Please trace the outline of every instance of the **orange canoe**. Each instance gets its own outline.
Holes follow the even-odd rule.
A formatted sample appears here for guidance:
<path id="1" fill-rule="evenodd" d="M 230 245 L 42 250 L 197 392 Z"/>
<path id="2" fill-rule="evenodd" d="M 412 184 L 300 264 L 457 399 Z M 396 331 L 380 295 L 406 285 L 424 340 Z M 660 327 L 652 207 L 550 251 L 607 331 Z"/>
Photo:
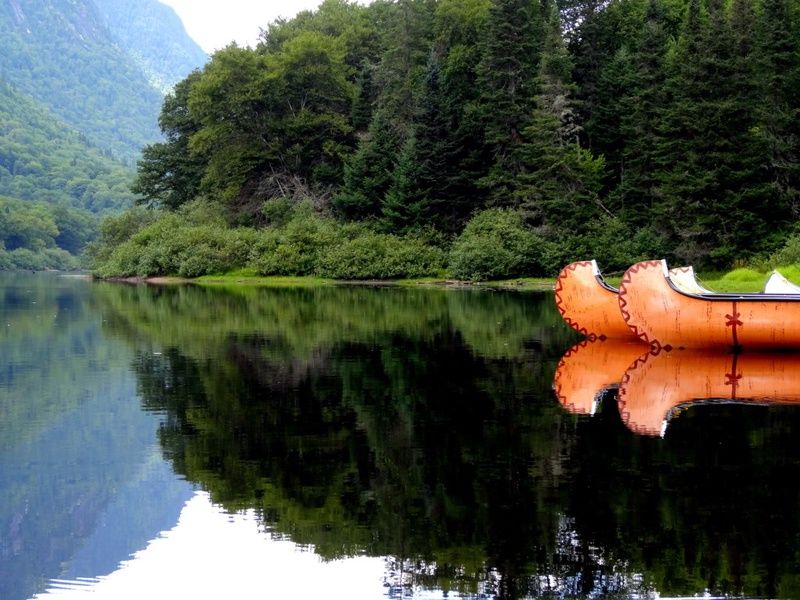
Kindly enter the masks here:
<path id="1" fill-rule="evenodd" d="M 580 414 L 594 414 L 603 392 L 617 387 L 628 367 L 643 354 L 649 351 L 649 347 L 640 343 L 615 340 L 585 339 L 567 351 L 558 364 L 553 383 L 553 388 L 560 403 L 570 412 Z"/>
<path id="2" fill-rule="evenodd" d="M 655 346 L 690 347 L 712 347 L 742 349 L 800 348 L 800 294 L 729 294 L 701 293 L 681 287 L 669 277 L 669 272 L 665 260 L 637 263 L 628 269 L 623 277 L 618 294 L 619 306 L 623 319 L 641 341 Z"/>
<path id="3" fill-rule="evenodd" d="M 669 421 L 692 404 L 715 402 L 735 402 L 745 404 L 800 404 L 800 355 L 791 354 L 749 353 L 735 354 L 719 351 L 685 350 L 654 350 L 638 359 L 624 375 L 618 394 L 619 411 L 624 423 L 634 432 L 645 435 L 664 435 Z"/>
<path id="4" fill-rule="evenodd" d="M 562 317 L 569 326 L 583 335 L 589 337 L 630 339 L 634 336 L 620 313 L 617 289 L 610 286 L 604 281 L 595 260 L 571 263 L 562 269 L 556 281 L 555 292 L 556 305 Z"/>

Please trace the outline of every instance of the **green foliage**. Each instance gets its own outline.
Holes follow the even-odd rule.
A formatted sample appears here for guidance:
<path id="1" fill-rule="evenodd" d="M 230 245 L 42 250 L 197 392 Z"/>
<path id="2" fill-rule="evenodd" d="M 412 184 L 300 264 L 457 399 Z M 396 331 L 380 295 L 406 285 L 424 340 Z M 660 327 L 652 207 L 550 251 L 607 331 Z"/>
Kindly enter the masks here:
<path id="1" fill-rule="evenodd" d="M 100 238 L 90 251 L 96 273 L 101 276 L 115 276 L 122 277 L 164 274 L 187 276 L 196 276 L 225 271 L 246 260 L 249 251 L 245 246 L 254 242 L 254 232 L 228 229 L 217 207 L 199 201 L 184 205 L 178 213 L 167 213 L 135 207 L 117 216 L 108 217 L 102 224 Z"/>
<path id="2" fill-rule="evenodd" d="M 52 112 L 22 94 L 0 78 L 0 194 L 22 199 L 66 204 L 96 212 L 106 212 L 130 205 L 136 196 L 129 190 L 133 175 L 131 170 L 112 160 L 68 126 Z"/>
<path id="3" fill-rule="evenodd" d="M 180 181 L 199 186 L 199 190 L 219 199 L 240 216 L 253 217 L 265 200 L 287 195 L 286 180 L 317 190 L 341 182 L 342 162 L 354 145 L 349 117 L 354 91 L 345 57 L 345 46 L 341 40 L 321 33 L 305 31 L 285 41 L 276 51 L 265 55 L 233 45 L 215 53 L 208 65 L 174 99 L 181 120 L 174 136 L 166 145 L 153 145 L 140 170 L 140 182 L 153 181 L 154 197 L 165 199 L 176 197 L 170 204 L 180 204 L 191 192 Z M 171 163 L 177 163 L 180 169 L 174 170 Z"/>
<path id="4" fill-rule="evenodd" d="M 503 206 L 509 205 L 517 184 L 516 178 L 524 169 L 517 155 L 523 131 L 530 123 L 541 42 L 542 22 L 539 3 L 528 0 L 494 0 L 489 10 L 483 42 L 484 46 L 477 73 L 480 95 L 475 104 L 475 110 L 482 125 L 484 142 L 487 146 L 487 154 L 493 159 L 488 171 L 479 184 L 487 190 L 494 203 Z"/>
<path id="5" fill-rule="evenodd" d="M 500 279 L 521 276 L 534 276 L 547 274 L 549 270 L 546 261 L 549 244 L 526 227 L 523 216 L 520 212 L 508 209 L 489 209 L 477 214 L 469 222 L 462 233 L 455 241 L 449 255 L 449 268 L 453 275 L 461 279 L 478 280 Z"/>
<path id="6" fill-rule="evenodd" d="M 261 233 L 254 251 L 254 266 L 261 275 L 308 275 L 317 274 L 317 266 L 321 255 L 328 251 L 337 238 L 337 228 L 334 222 L 314 214 L 310 206 L 302 205 L 284 227 L 270 228 Z"/>
<path id="7" fill-rule="evenodd" d="M 770 268 L 794 266 L 800 264 L 800 234 L 794 234 L 788 238 L 782 248 L 778 250 L 770 256 L 767 262 Z"/>
<path id="8" fill-rule="evenodd" d="M 320 248 L 370 252 L 353 228 L 291 224 L 293 206 L 309 200 L 319 215 L 332 213 L 346 223 L 363 221 L 393 236 L 431 227 L 456 238 L 470 217 L 490 206 L 523 210 L 530 235 L 546 244 L 526 275 L 557 270 L 558 264 L 592 256 L 617 269 L 638 258 L 659 256 L 706 270 L 764 258 L 780 248 L 800 209 L 800 153 L 797 84 L 800 80 L 799 17 L 793 0 L 766 0 L 757 7 L 746 0 L 614 0 L 610 2 L 507 0 L 405 0 L 360 6 L 341 0 L 327 0 L 317 9 L 269 26 L 258 49 L 230 47 L 216 53 L 208 65 L 182 82 L 164 104 L 161 124 L 168 140 L 145 149 L 136 189 L 157 205 L 173 209 L 200 195 L 221 208 L 228 225 L 270 226 L 260 235 L 259 272 L 289 274 L 318 272 Z M 506 257 L 497 259 L 504 267 L 481 266 L 468 277 L 524 269 Z M 466 260 L 452 261 L 460 274 L 470 272 Z M 489 256 L 489 245 L 472 253 Z"/>
<path id="9" fill-rule="evenodd" d="M 97 233 L 97 222 L 94 216 L 84 211 L 60 205 L 24 201 L 0 197 L 0 270 L 26 269 L 31 270 L 54 269 L 67 270 L 76 269 L 79 265 L 77 257 L 95 237 Z"/>
<path id="10" fill-rule="evenodd" d="M 562 266 L 582 257 L 594 257 L 599 263 L 604 273 L 622 272 L 636 262 L 658 256 L 666 256 L 666 245 L 660 233 L 646 228 L 635 229 L 619 218 L 604 215 L 583 224 L 578 231 L 558 231 L 556 235 L 549 234 L 546 239 L 551 241 L 546 262 L 550 270 L 550 275 L 554 275 Z"/>
<path id="11" fill-rule="evenodd" d="M 199 77 L 199 72 L 194 72 L 176 85 L 173 90 L 164 100 L 159 119 L 159 126 L 167 141 L 153 144 L 145 147 L 137 166 L 138 174 L 131 188 L 133 192 L 142 195 L 142 203 L 157 204 L 165 208 L 176 209 L 196 197 L 199 191 L 204 165 L 203 161 L 190 151 L 189 144 L 192 135 L 198 132 L 200 126 L 192 117 L 188 108 L 189 95 L 192 85 Z"/>
<path id="12" fill-rule="evenodd" d="M 249 228 L 229 228 L 213 204 L 196 202 L 185 205 L 178 213 L 154 211 L 136 208 L 104 221 L 99 242 L 92 249 L 95 273 L 102 277 L 119 277 L 165 275 L 189 277 L 223 273 L 239 269 L 251 269 L 259 275 L 308 276 L 348 279 L 377 279 L 431 276 L 439 274 L 444 267 L 445 253 L 437 236 L 417 234 L 404 236 L 377 233 L 365 225 L 343 224 L 319 215 L 308 202 L 291 208 L 281 207 L 281 217 L 268 227 L 260 230 Z"/>
<path id="13" fill-rule="evenodd" d="M 325 277 L 350 280 L 365 279 L 392 279 L 421 277 L 435 275 L 444 269 L 446 254 L 441 248 L 431 245 L 425 238 L 408 235 L 403 237 L 366 231 L 360 235 L 336 245 L 320 257 L 318 274 Z"/>

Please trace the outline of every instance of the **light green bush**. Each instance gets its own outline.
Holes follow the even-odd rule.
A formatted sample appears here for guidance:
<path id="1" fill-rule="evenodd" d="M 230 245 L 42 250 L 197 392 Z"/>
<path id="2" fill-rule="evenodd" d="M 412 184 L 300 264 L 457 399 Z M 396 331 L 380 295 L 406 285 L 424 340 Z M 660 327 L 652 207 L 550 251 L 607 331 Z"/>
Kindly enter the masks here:
<path id="1" fill-rule="evenodd" d="M 317 272 L 320 276 L 338 279 L 387 279 L 408 278 L 437 275 L 444 267 L 446 256 L 442 249 L 428 243 L 423 238 L 410 236 L 403 237 L 372 232 L 365 232 L 358 236 L 335 245 L 322 255 Z"/>
<path id="2" fill-rule="evenodd" d="M 449 269 L 456 278 L 471 280 L 482 280 L 499 279 L 523 276 L 540 276 L 546 274 L 547 268 L 545 261 L 550 245 L 526 226 L 521 213 L 507 209 L 489 209 L 475 215 L 454 243 L 449 256 Z"/>
<path id="3" fill-rule="evenodd" d="M 770 268 L 783 267 L 800 264 L 800 235 L 794 235 L 789 237 L 783 247 L 770 256 L 767 262 Z"/>

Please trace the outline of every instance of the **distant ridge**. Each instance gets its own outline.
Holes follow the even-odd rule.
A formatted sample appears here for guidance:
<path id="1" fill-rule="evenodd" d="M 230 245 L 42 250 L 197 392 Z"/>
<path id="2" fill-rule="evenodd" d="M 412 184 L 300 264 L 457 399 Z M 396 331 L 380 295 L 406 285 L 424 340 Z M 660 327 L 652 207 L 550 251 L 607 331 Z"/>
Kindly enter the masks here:
<path id="1" fill-rule="evenodd" d="M 96 146 L 107 150 L 117 158 L 131 164 L 135 161 L 142 146 L 159 138 L 157 120 L 162 94 L 151 85 L 142 70 L 128 54 L 119 47 L 94 2 L 86 0 L 5 0 L 0 3 L 0 76 L 20 91 L 34 98 L 84 135 Z"/>
<path id="2" fill-rule="evenodd" d="M 167 93 L 176 83 L 184 78 L 193 70 L 201 67 L 209 57 L 187 34 L 181 20 L 172 8 L 154 0 L 94 0 L 111 33 L 117 38 L 121 48 L 131 55 L 147 76 L 151 84 L 163 93 Z"/>

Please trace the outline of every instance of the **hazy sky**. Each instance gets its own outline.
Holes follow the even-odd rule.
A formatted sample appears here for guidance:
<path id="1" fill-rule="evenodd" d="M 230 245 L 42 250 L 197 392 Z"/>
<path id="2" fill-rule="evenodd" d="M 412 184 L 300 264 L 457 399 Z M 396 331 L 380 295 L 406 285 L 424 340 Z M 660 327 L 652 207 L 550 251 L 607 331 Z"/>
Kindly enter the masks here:
<path id="1" fill-rule="evenodd" d="M 235 40 L 240 45 L 255 45 L 260 29 L 279 17 L 291 18 L 302 10 L 316 8 L 322 0 L 161 0 L 162 3 L 173 7 L 182 20 L 189 35 L 207 52 L 212 52 Z"/>

